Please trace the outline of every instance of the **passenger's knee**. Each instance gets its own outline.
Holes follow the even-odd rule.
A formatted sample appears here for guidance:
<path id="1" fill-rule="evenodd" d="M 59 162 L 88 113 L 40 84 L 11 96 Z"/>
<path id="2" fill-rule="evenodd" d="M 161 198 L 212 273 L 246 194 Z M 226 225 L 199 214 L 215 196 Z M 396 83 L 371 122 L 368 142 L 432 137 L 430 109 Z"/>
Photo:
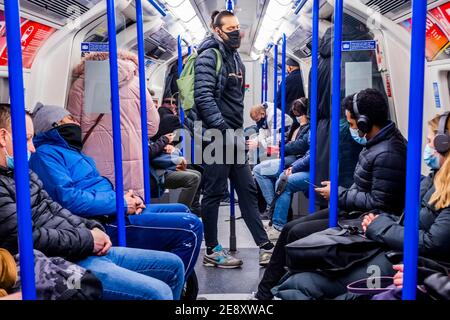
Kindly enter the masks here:
<path id="1" fill-rule="evenodd" d="M 143 297 L 144 299 L 149 300 L 174 300 L 172 289 L 165 283 L 161 281 L 159 281 L 157 286 L 156 286 L 150 290 L 149 291 L 145 297 Z"/>

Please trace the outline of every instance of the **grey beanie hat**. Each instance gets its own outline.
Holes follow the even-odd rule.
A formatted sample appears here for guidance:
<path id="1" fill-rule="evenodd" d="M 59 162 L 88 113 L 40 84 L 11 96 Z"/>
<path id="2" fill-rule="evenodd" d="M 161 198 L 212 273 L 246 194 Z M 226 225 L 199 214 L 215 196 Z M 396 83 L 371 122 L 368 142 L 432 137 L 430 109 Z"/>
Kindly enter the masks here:
<path id="1" fill-rule="evenodd" d="M 54 128 L 54 124 L 60 121 L 64 118 L 71 114 L 68 111 L 61 107 L 56 106 L 44 105 L 41 103 L 37 103 L 32 115 L 34 128 L 35 130 L 35 134 L 46 132 Z"/>

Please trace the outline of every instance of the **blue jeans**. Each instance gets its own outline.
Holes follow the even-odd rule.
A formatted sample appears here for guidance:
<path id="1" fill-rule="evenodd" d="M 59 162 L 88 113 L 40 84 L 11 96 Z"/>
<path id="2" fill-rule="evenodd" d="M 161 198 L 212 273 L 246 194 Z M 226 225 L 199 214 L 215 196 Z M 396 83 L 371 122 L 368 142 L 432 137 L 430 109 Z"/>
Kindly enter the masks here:
<path id="1" fill-rule="evenodd" d="M 127 217 L 126 234 L 128 247 L 172 252 L 181 258 L 185 267 L 185 279 L 189 277 L 193 270 L 199 254 L 203 236 L 203 227 L 202 223 L 198 217 L 192 213 L 180 212 L 166 212 L 164 208 L 181 210 L 186 207 L 183 205 L 161 205 L 159 212 L 154 210 L 158 209 L 158 205 L 151 205 L 139 215 L 131 215 Z M 117 245 L 117 226 L 114 224 L 107 224 L 105 228 L 113 243 Z"/>
<path id="2" fill-rule="evenodd" d="M 253 174 L 260 188 L 268 206 L 271 204 L 275 196 L 275 183 L 279 176 L 280 159 L 273 159 L 271 160 L 267 160 L 255 166 L 253 170 Z"/>
<path id="3" fill-rule="evenodd" d="M 309 172 L 299 172 L 293 174 L 289 176 L 285 191 L 282 193 L 276 202 L 276 204 L 273 216 L 273 226 L 276 230 L 281 231 L 287 222 L 288 212 L 291 205 L 291 198 L 292 194 L 298 192 L 302 191 L 303 192 L 308 191 L 309 186 L 306 180 L 309 180 Z M 284 176 L 284 172 L 280 177 L 276 184 L 277 188 L 279 183 L 282 176 Z"/>
<path id="4" fill-rule="evenodd" d="M 162 213 L 177 212 L 182 213 L 186 212 L 187 213 L 191 213 L 189 209 L 186 205 L 179 203 L 166 203 L 162 204 L 153 204 L 147 205 L 146 211 L 156 213 Z"/>
<path id="5" fill-rule="evenodd" d="M 179 299 L 184 285 L 184 270 L 182 260 L 175 255 L 170 253 L 130 248 L 112 247 L 105 256 L 91 256 L 84 260 L 78 262 L 77 264 L 84 268 L 92 271 L 102 283 L 103 287 L 103 300 L 168 300 Z"/>

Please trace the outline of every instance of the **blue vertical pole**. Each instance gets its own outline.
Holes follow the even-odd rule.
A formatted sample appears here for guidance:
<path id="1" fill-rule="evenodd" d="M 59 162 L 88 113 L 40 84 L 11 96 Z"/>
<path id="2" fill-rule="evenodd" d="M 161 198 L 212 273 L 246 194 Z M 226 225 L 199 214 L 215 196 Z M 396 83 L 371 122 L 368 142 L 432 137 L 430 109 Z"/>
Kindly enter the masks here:
<path id="1" fill-rule="evenodd" d="M 282 36 L 282 72 L 281 95 L 281 112 L 282 116 L 281 118 L 281 122 L 280 143 L 281 141 L 280 155 L 281 159 L 280 164 L 280 170 L 279 168 L 280 174 L 284 170 L 285 164 L 285 119 L 286 113 L 285 115 L 286 109 L 286 61 L 287 41 L 286 36 L 284 33 Z M 276 118 L 276 112 L 275 114 L 275 120 Z"/>
<path id="2" fill-rule="evenodd" d="M 233 183 L 230 183 L 230 251 L 235 251 L 237 250 L 236 241 L 236 236 L 235 217 L 235 209 L 234 192 L 234 188 Z M 232 0 L 227 0 L 227 10 L 231 12 L 233 12 L 234 8 L 234 1 Z"/>
<path id="3" fill-rule="evenodd" d="M 122 160 L 122 148 L 121 135 L 120 112 L 119 87 L 118 76 L 118 64 L 117 47 L 116 30 L 115 7 L 114 0 L 107 0 L 107 12 L 108 28 L 109 50 L 110 76 L 112 112 L 113 138 L 115 175 L 116 193 L 117 226 L 118 228 L 118 244 L 123 247 L 126 246 L 125 219 L 124 194 Z"/>
<path id="4" fill-rule="evenodd" d="M 425 51 L 426 39 L 426 25 L 427 5 L 427 1 L 413 0 L 413 6 L 411 60 L 411 68 L 409 108 L 409 120 L 407 160 L 406 197 L 404 241 L 404 277 L 403 300 L 416 300 L 417 273 L 418 247 L 418 228 L 420 204 L 420 188 L 422 137 L 423 113 L 424 88 Z"/>
<path id="5" fill-rule="evenodd" d="M 24 94 L 24 89 L 21 40 L 21 29 L 19 13 L 19 5 L 18 0 L 9 0 L 4 2 L 5 8 L 5 14 L 8 58 L 8 67 L 10 88 L 11 108 L 11 123 L 13 140 L 14 156 L 14 174 L 16 190 L 16 208 L 18 220 L 18 229 L 20 261 L 20 273 L 22 289 L 22 296 L 24 300 L 36 300 L 36 292 L 34 270 L 34 256 L 33 251 L 32 222 L 30 198 L 29 169 L 27 156 L 26 121 Z"/>
<path id="6" fill-rule="evenodd" d="M 313 0 L 313 17 L 312 40 L 312 56 L 311 79 L 310 115 L 311 119 L 310 130 L 310 181 L 315 184 L 316 176 L 317 141 L 317 121 L 318 93 L 318 86 L 319 42 L 319 10 L 320 0 Z M 311 184 L 309 187 L 309 213 L 315 213 L 315 187 Z"/>
<path id="7" fill-rule="evenodd" d="M 262 74 L 261 79 L 261 103 L 264 103 L 265 93 L 265 65 L 263 62 L 261 65 Z"/>
<path id="8" fill-rule="evenodd" d="M 178 37 L 178 77 L 180 77 L 183 69 L 182 45 L 182 39 L 180 34 Z M 180 105 L 179 109 L 180 115 L 180 121 L 183 128 L 185 121 L 185 115 L 181 101 L 180 97 L 179 96 Z M 181 152 L 183 156 L 184 155 L 185 149 L 185 138 L 183 133 L 182 135 L 182 148 Z"/>
<path id="9" fill-rule="evenodd" d="M 341 59 L 342 53 L 341 49 L 342 37 L 342 32 L 343 0 L 336 0 L 335 4 L 334 23 L 334 40 L 333 59 L 332 92 L 331 132 L 330 172 L 331 189 L 330 196 L 330 214 L 329 221 L 330 227 L 336 227 L 338 218 L 338 192 L 339 170 L 339 129 L 340 125 L 341 89 Z"/>
<path id="10" fill-rule="evenodd" d="M 265 65 L 264 69 L 265 69 L 264 77 L 264 81 L 265 85 L 264 90 L 265 95 L 264 96 L 264 101 L 268 101 L 268 58 L 266 54 L 264 61 L 264 65 Z"/>
<path id="11" fill-rule="evenodd" d="M 146 204 L 150 204 L 151 200 L 150 174 L 148 145 L 149 143 L 148 139 L 147 108 L 147 91 L 146 84 L 145 61 L 144 39 L 142 9 L 142 0 L 136 0 L 137 33 L 138 47 L 139 70 L 140 86 L 141 120 L 142 142 L 144 185 L 144 199 Z"/>
<path id="12" fill-rule="evenodd" d="M 275 44 L 274 49 L 274 116 L 274 138 L 274 145 L 276 145 L 277 139 L 277 116 L 278 90 L 278 44 Z"/>
<path id="13" fill-rule="evenodd" d="M 234 0 L 226 0 L 226 10 L 232 12 L 234 11 L 234 5 L 235 7 Z"/>

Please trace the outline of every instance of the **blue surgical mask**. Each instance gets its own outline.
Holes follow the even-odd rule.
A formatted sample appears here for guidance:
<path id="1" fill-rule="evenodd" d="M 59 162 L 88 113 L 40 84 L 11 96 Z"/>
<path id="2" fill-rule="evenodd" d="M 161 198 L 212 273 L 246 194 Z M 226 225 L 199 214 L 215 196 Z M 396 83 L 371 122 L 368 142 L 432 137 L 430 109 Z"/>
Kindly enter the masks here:
<path id="1" fill-rule="evenodd" d="M 8 153 L 5 148 L 6 157 L 7 167 L 12 170 L 14 169 L 14 157 L 8 154 Z M 29 161 L 31 156 L 31 152 L 29 151 L 27 151 L 27 161 Z"/>
<path id="2" fill-rule="evenodd" d="M 430 169 L 439 170 L 440 168 L 440 161 L 439 156 L 435 153 L 437 153 L 436 150 L 431 147 L 427 144 L 424 151 L 423 157 L 424 161 L 428 167 L 432 168 Z"/>
<path id="3" fill-rule="evenodd" d="M 362 138 L 359 134 L 359 130 L 358 129 L 354 129 L 350 127 L 350 132 L 352 137 L 358 144 L 362 145 L 366 145 L 367 143 L 367 139 L 364 135 Z"/>
<path id="4" fill-rule="evenodd" d="M 12 170 L 14 169 L 14 157 L 10 155 L 9 154 L 5 147 L 4 149 L 5 155 L 6 157 L 7 167 Z M 29 161 L 31 156 L 31 152 L 27 150 L 27 161 Z M 12 136 L 11 138 L 11 144 L 12 142 Z"/>

